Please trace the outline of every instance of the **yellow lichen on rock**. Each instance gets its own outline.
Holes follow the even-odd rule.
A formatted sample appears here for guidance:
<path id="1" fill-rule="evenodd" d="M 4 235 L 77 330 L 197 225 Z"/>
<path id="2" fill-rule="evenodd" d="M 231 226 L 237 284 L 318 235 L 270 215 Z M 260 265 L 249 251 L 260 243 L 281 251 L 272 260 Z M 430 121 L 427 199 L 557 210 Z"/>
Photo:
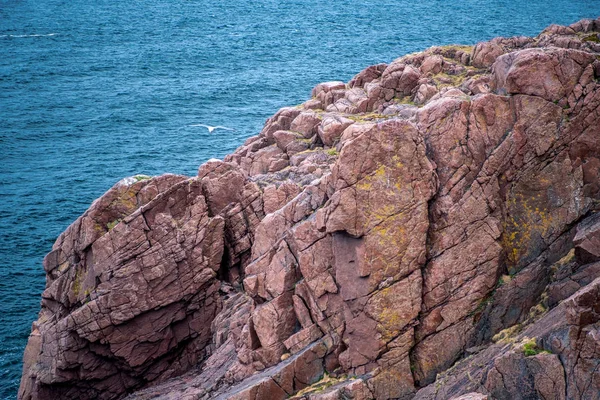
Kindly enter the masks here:
<path id="1" fill-rule="evenodd" d="M 548 211 L 544 208 L 534 205 L 538 199 L 534 198 L 526 198 L 521 194 L 517 193 L 510 198 L 506 202 L 508 214 L 504 222 L 504 234 L 502 238 L 502 244 L 506 252 L 509 268 L 511 271 L 519 264 L 520 260 L 530 252 L 534 240 L 538 238 L 545 238 L 552 227 L 552 218 Z"/>

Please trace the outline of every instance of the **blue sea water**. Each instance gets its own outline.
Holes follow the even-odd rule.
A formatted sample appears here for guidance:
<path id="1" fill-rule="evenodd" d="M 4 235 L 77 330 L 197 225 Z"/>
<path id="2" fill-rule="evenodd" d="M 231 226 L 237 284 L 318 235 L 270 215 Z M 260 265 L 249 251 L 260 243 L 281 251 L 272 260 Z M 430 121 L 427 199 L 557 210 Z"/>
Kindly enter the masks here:
<path id="1" fill-rule="evenodd" d="M 600 16 L 600 0 L 532 0 L 521 2 L 504 0 L 418 1 L 255 0 L 251 2 L 223 0 L 118 1 L 98 0 L 0 0 L 0 399 L 15 399 L 21 372 L 21 359 L 32 322 L 36 317 L 45 280 L 41 261 L 58 235 L 87 208 L 89 204 L 121 178 L 140 173 L 152 175 L 170 172 L 194 175 L 199 164 L 212 157 L 222 157 L 240 145 L 244 139 L 259 132 L 266 118 L 283 106 L 297 104 L 307 99 L 314 84 L 327 80 L 347 80 L 369 64 L 390 61 L 399 56 L 440 44 L 471 44 L 497 36 L 534 35 L 551 23 L 569 24 L 579 19 Z M 188 126 L 200 123 L 229 126 L 236 131 L 210 135 L 204 128 Z"/>

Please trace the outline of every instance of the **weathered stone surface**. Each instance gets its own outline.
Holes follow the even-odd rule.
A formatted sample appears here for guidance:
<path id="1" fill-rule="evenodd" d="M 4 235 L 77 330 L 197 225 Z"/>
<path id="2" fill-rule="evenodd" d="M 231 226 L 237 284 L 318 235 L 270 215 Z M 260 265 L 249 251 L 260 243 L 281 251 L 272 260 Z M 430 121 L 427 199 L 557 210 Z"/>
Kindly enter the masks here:
<path id="1" fill-rule="evenodd" d="M 493 41 L 480 43 L 475 47 L 472 60 L 472 64 L 476 67 L 481 68 L 489 67 L 494 63 L 498 57 L 502 55 L 505 51 L 501 45 L 497 41 L 491 40 Z"/>
<path id="2" fill-rule="evenodd" d="M 383 73 L 381 79 L 381 84 L 383 88 L 393 89 L 399 97 L 410 95 L 412 91 L 415 87 L 422 73 L 418 69 L 411 65 L 407 65 L 401 62 L 395 62 L 390 64 Z"/>
<path id="3" fill-rule="evenodd" d="M 438 93 L 437 88 L 433 85 L 424 83 L 419 85 L 415 96 L 415 104 L 424 104 L 428 102 L 432 97 Z"/>
<path id="4" fill-rule="evenodd" d="M 344 82 L 336 81 L 330 82 L 325 82 L 318 85 L 312 90 L 312 96 L 316 99 L 321 102 L 322 107 L 320 108 L 325 108 L 344 96 L 346 86 Z"/>
<path id="5" fill-rule="evenodd" d="M 292 122 L 290 126 L 290 130 L 301 134 L 306 138 L 312 137 L 317 131 L 317 126 L 322 122 L 317 113 L 306 111 L 300 113 Z"/>
<path id="6" fill-rule="evenodd" d="M 437 381 L 417 392 L 415 399 L 444 399 L 474 391 L 499 399 L 547 398 L 554 399 L 598 399 L 600 391 L 600 376 L 597 369 L 600 362 L 598 355 L 599 342 L 598 338 L 600 315 L 598 311 L 600 296 L 600 279 L 596 279 L 514 337 L 507 337 L 473 356 L 460 362 L 449 372 L 438 376 Z"/>
<path id="7" fill-rule="evenodd" d="M 284 344 L 289 351 L 294 354 L 304 348 L 309 344 L 315 341 L 320 338 L 323 334 L 316 324 L 314 324 L 294 334 L 284 341 Z"/>
<path id="8" fill-rule="evenodd" d="M 324 118 L 318 129 L 318 133 L 320 138 L 324 145 L 329 146 L 333 146 L 335 143 L 341 136 L 344 130 L 349 126 L 355 122 L 351 119 L 335 116 Z"/>
<path id="9" fill-rule="evenodd" d="M 58 240 L 53 252 L 46 258 L 45 268 L 53 277 L 43 295 L 42 310 L 32 332 L 32 341 L 38 343 L 40 353 L 25 361 L 22 398 L 45 398 L 56 392 L 63 398 L 111 398 L 139 386 L 142 382 L 163 379 L 185 371 L 197 363 L 203 355 L 202 350 L 211 339 L 210 323 L 219 310 L 219 282 L 215 279 L 222 258 L 224 221 L 222 217 L 210 217 L 200 181 L 195 178 L 178 182 L 129 215 L 86 247 L 61 247 L 65 239 L 72 238 L 71 243 L 80 243 L 86 239 L 86 231 L 81 229 L 83 218 L 94 215 L 115 191 L 121 191 L 122 184 L 116 186 L 99 201 Z M 97 381 L 96 387 L 90 387 L 85 381 Z M 128 190 L 135 190 L 138 184 L 128 185 Z M 155 178 L 157 185 L 166 178 Z M 64 383 L 53 389 L 52 384 Z M 189 351 L 191 346 L 199 351 Z"/>
<path id="10" fill-rule="evenodd" d="M 353 77 L 353 79 L 349 82 L 348 86 L 352 88 L 357 87 L 363 87 L 367 84 L 380 77 L 383 72 L 388 66 L 385 64 L 379 64 L 370 66 Z"/>
<path id="11" fill-rule="evenodd" d="M 557 102 L 568 95 L 579 81 L 586 67 L 596 59 L 593 55 L 583 51 L 548 48 L 546 49 L 529 49 L 511 53 L 498 58 L 493 66 L 494 73 L 492 84 L 495 90 L 513 94 L 517 93 L 538 96 L 550 101 Z M 538 79 L 541 74 L 545 79 Z"/>
<path id="12" fill-rule="evenodd" d="M 264 210 L 265 214 L 269 214 L 278 210 L 290 201 L 301 192 L 301 188 L 297 185 L 289 181 L 281 183 L 278 187 L 274 184 L 268 186 L 264 188 L 263 195 Z"/>
<path id="13" fill-rule="evenodd" d="M 577 233 L 574 239 L 575 249 L 575 254 L 580 262 L 585 263 L 600 261 L 600 213 L 596 213 L 592 217 L 587 219 L 585 224 L 581 224 L 578 226 Z"/>
<path id="14" fill-rule="evenodd" d="M 222 161 L 212 159 L 199 168 L 197 177 L 167 176 L 124 180 L 110 190 L 60 236 L 44 263 L 48 279 L 39 319 L 34 324 L 26 352 L 20 398 L 117 399 L 135 391 L 130 399 L 281 399 L 293 396 L 304 399 L 597 399 L 600 392 L 599 362 L 600 246 L 600 127 L 599 48 L 586 38 L 599 32 L 600 20 L 584 20 L 569 27 L 551 26 L 536 38 L 500 38 L 473 46 L 438 46 L 360 71 L 349 84 L 328 82 L 315 86 L 312 99 L 294 108 L 284 108 L 268 119 L 263 130 Z"/>
<path id="15" fill-rule="evenodd" d="M 486 395 L 484 395 L 480 393 L 476 393 L 475 392 L 471 393 L 468 393 L 464 395 L 456 397 L 454 397 L 449 400 L 487 400 L 490 398 Z"/>
<path id="16" fill-rule="evenodd" d="M 273 135 L 276 131 L 285 130 L 289 130 L 292 122 L 301 112 L 301 110 L 293 107 L 283 108 L 277 112 L 274 116 L 268 119 L 265 126 L 261 132 L 261 136 L 269 141 L 273 139 Z"/>

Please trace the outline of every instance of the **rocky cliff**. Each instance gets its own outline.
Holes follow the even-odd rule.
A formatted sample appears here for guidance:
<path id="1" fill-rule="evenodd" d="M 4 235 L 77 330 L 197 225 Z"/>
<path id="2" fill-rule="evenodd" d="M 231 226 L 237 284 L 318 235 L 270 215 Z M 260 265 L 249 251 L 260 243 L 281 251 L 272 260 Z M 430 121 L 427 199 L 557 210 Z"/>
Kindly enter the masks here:
<path id="1" fill-rule="evenodd" d="M 44 261 L 47 283 L 38 320 L 34 323 L 24 359 L 20 399 L 275 399 L 547 399 L 600 399 L 600 205 L 600 20 L 581 20 L 570 26 L 550 26 L 537 37 L 498 38 L 475 46 L 436 47 L 363 70 L 348 83 L 328 82 L 316 86 L 308 102 L 276 112 L 260 133 L 222 161 L 212 159 L 200 167 L 196 177 L 166 175 L 153 178 L 139 176 L 118 182 L 60 236 Z"/>

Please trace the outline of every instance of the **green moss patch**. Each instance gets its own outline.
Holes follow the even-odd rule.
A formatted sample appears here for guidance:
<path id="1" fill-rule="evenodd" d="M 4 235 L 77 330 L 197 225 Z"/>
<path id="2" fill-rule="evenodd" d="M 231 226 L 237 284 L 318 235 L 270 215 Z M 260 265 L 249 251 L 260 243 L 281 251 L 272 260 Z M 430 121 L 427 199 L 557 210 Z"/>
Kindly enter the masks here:
<path id="1" fill-rule="evenodd" d="M 550 352 L 539 347 L 535 338 L 531 338 L 533 339 L 528 339 L 523 342 L 522 344 L 522 348 L 523 354 L 527 357 L 534 356 L 543 353 L 551 354 Z"/>
<path id="2" fill-rule="evenodd" d="M 106 226 L 109 231 L 113 229 L 120 221 L 121 223 L 121 219 L 116 219 L 116 220 L 109 222 Z"/>
<path id="3" fill-rule="evenodd" d="M 390 118 L 390 116 L 377 113 L 373 112 L 369 113 L 367 113 L 355 114 L 345 115 L 345 117 L 356 122 L 376 122 L 379 120 L 386 119 Z"/>
<path id="4" fill-rule="evenodd" d="M 600 43 L 600 35 L 596 33 L 592 33 L 592 34 L 582 37 L 582 40 L 586 42 L 589 42 Z"/>

